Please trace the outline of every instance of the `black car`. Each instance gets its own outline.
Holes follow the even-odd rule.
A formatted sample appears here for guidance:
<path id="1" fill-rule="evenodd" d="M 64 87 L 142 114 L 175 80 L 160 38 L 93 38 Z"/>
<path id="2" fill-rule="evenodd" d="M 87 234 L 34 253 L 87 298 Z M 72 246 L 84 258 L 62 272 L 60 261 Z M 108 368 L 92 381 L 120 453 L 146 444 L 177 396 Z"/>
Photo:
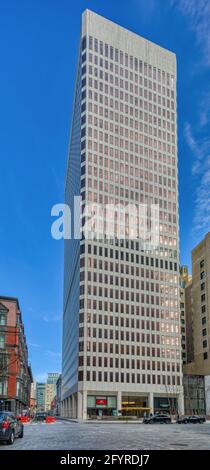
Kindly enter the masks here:
<path id="1" fill-rule="evenodd" d="M 200 423 L 200 424 L 205 422 L 206 420 L 204 416 L 194 415 L 190 416 L 185 416 L 178 418 L 177 423 L 180 424 L 189 424 L 187 423 L 195 424 Z"/>
<path id="2" fill-rule="evenodd" d="M 144 417 L 143 422 L 143 423 L 147 424 L 162 423 L 167 423 L 167 424 L 171 423 L 171 419 L 170 415 L 166 414 L 156 414 L 146 417 Z"/>
<path id="3" fill-rule="evenodd" d="M 36 413 L 33 419 L 34 421 L 38 421 L 45 422 L 46 420 L 46 418 L 48 414 L 45 412 L 40 412 Z"/>
<path id="4" fill-rule="evenodd" d="M 17 437 L 23 438 L 24 432 L 24 428 L 22 423 L 15 417 L 13 413 L 5 411 L 0 411 L 0 441 L 4 441 L 8 443 L 8 444 L 12 444 L 14 443 L 14 439 Z"/>

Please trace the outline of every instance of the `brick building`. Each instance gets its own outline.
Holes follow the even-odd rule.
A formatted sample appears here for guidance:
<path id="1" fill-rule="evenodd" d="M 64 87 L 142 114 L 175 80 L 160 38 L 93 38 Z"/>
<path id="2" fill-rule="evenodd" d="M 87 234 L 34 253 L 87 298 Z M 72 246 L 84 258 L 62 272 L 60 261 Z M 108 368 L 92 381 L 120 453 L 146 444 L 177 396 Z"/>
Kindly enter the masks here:
<path id="1" fill-rule="evenodd" d="M 30 392 L 31 382 L 33 381 L 31 369 L 28 360 L 28 352 L 21 312 L 18 299 L 17 298 L 0 296 L 0 409 L 13 411 L 17 414 L 30 405 Z"/>

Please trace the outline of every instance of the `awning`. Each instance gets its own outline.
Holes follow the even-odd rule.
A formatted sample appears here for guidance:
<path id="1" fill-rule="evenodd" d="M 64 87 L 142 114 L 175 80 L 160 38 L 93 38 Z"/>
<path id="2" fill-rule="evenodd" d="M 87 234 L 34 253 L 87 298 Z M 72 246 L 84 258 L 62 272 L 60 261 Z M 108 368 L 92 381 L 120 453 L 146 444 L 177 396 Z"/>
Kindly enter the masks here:
<path id="1" fill-rule="evenodd" d="M 139 406 L 133 407 L 126 407 L 128 406 L 124 407 L 120 410 L 123 411 L 150 411 L 151 408 L 145 407 L 137 407 Z"/>

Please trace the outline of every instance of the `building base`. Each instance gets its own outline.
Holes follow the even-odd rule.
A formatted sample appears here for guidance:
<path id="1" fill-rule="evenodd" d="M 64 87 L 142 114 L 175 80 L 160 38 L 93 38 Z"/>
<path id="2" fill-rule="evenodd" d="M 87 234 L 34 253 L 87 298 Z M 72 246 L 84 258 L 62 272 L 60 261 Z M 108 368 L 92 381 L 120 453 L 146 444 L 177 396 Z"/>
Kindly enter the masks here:
<path id="1" fill-rule="evenodd" d="M 82 419 L 82 420 L 107 417 L 128 416 L 135 416 L 139 418 L 155 412 L 166 412 L 173 415 L 180 414 L 178 415 L 184 414 L 184 402 L 183 393 L 181 392 L 177 394 L 155 393 L 153 391 L 145 393 L 114 391 L 116 392 L 104 391 L 95 392 L 91 391 L 78 391 L 62 401 L 61 406 L 61 416 L 76 419 Z"/>

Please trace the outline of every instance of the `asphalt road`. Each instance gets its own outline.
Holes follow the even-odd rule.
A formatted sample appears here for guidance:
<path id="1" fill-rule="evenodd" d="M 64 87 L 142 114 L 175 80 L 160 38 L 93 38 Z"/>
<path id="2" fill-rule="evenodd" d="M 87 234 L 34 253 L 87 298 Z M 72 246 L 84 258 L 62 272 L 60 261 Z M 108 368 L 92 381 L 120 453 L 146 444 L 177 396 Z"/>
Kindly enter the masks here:
<path id="1" fill-rule="evenodd" d="M 60 420 L 52 424 L 37 423 L 24 426 L 24 435 L 23 439 L 16 439 L 14 445 L 11 446 L 0 443 L 0 451 L 23 450 L 45 450 L 49 449 L 70 450 L 134 450 L 177 449 L 210 450 L 210 423 L 181 425 L 175 424 L 156 424 L 152 425 L 125 423 L 116 424 L 102 423 L 77 423 Z"/>

